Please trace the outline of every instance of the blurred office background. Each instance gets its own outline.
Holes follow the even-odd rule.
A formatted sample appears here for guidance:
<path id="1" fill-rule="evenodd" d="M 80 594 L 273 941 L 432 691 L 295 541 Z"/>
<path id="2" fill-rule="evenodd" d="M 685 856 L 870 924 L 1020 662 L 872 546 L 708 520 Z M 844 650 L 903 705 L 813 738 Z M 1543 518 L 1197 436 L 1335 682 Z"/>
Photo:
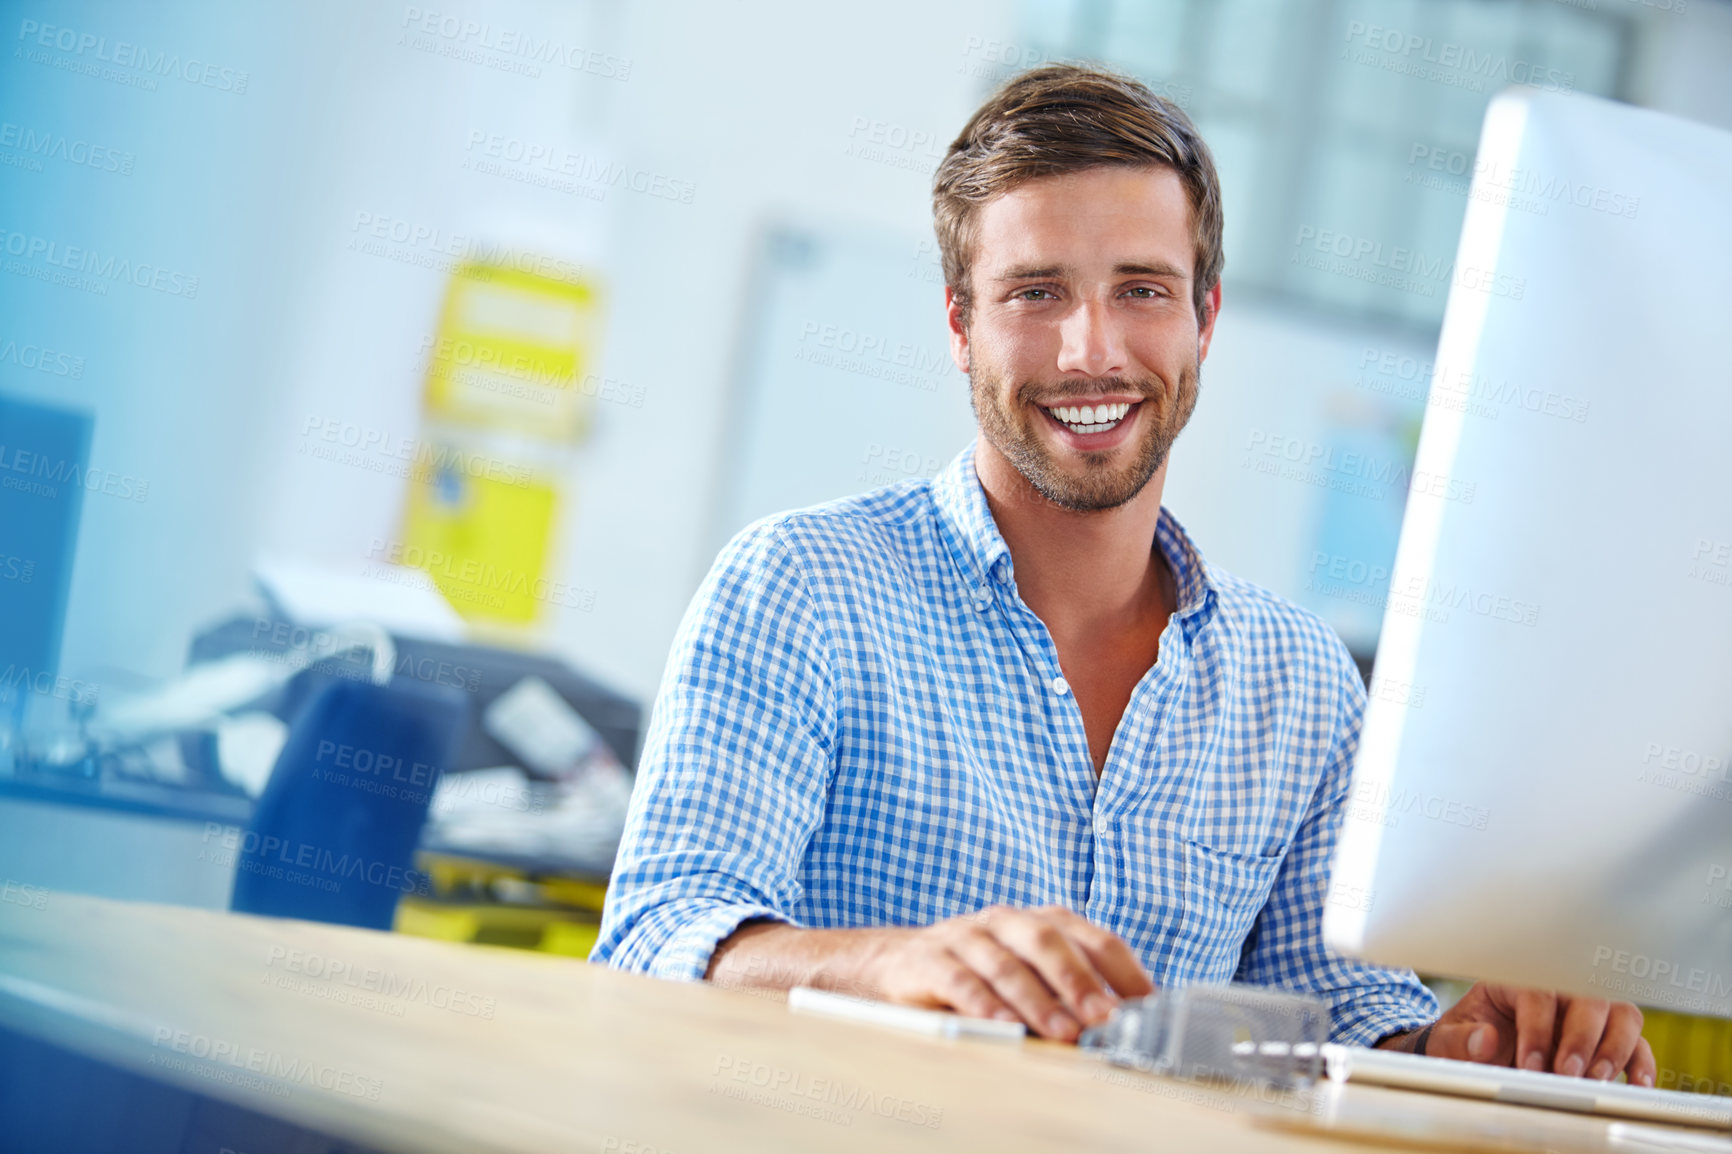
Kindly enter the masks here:
<path id="1" fill-rule="evenodd" d="M 38 279 L 56 266 L 12 241 L 0 288 L 5 340 L 65 354 L 77 375 L 6 357 L 0 375 L 6 393 L 94 414 L 93 464 L 136 481 L 129 498 L 92 490 L 83 502 L 61 668 L 92 681 L 177 673 L 191 634 L 249 596 L 260 557 L 313 560 L 352 570 L 406 555 L 404 441 L 423 444 L 423 398 L 451 273 L 467 252 L 524 253 L 597 289 L 599 325 L 585 348 L 586 435 L 544 455 L 560 474 L 541 599 L 526 635 L 636 696 L 651 696 L 680 613 L 720 542 L 753 515 L 936 469 L 969 434 L 964 381 L 947 362 L 929 220 L 929 176 L 949 139 L 992 86 L 1022 66 L 1072 57 L 1103 60 L 1139 76 L 1190 111 L 1217 152 L 1227 199 L 1226 309 L 1195 422 L 1176 450 L 1168 500 L 1212 559 L 1322 612 L 1361 653 L 1374 648 L 1378 614 L 1361 601 L 1311 590 L 1314 547 L 1339 532 L 1392 538 L 1448 279 L 1378 275 L 1401 248 L 1443 264 L 1452 259 L 1484 103 L 1511 78 L 1598 94 L 1732 127 L 1732 6 L 1716 0 L 1411 0 L 1405 3 L 1310 0 L 1086 2 L 844 10 L 758 4 L 515 3 L 446 10 L 403 4 L 177 5 L 150 12 L 116 4 L 10 5 L 13 53 L 0 77 L 7 122 L 0 169 L 9 238 L 40 238 L 196 278 L 196 297 L 111 281 L 94 292 Z M 102 62 L 124 43 L 224 70 L 198 81 Z M 1375 246 L 1344 270 L 1308 266 L 1320 233 Z M 1289 463 L 1293 443 L 1317 466 L 1297 478 L 1257 471 L 1263 457 Z M 543 459 L 494 445 L 487 459 L 540 468 Z M 1469 63 L 1432 64 L 1455 45 Z M 1391 35 L 1428 43 L 1391 52 Z"/>
<path id="2" fill-rule="evenodd" d="M 71 412 L 87 435 L 67 555 L 17 558 L 41 591 L 36 667 L 12 682 L 6 774 L 57 763 L 92 796 L 115 766 L 41 750 L 79 748 L 106 708 L 176 683 L 194 657 L 224 652 L 211 630 L 253 627 L 290 662 L 343 613 L 382 605 L 394 631 L 550 659 L 608 702 L 648 708 L 681 613 L 722 542 L 755 516 L 938 470 L 972 435 L 965 380 L 949 365 L 929 212 L 930 177 L 947 143 L 990 89 L 1022 67 L 1070 58 L 1102 61 L 1138 76 L 1189 111 L 1215 150 L 1227 199 L 1225 305 L 1195 418 L 1175 450 L 1166 499 L 1211 560 L 1320 612 L 1369 663 L 1421 418 L 1430 403 L 1476 404 L 1498 421 L 1571 420 L 1571 397 L 1493 381 L 1432 390 L 1429 372 L 1487 100 L 1511 82 L 1604 96 L 1732 129 L 1732 4 L 1721 0 L 1081 0 L 1017 3 L 476 2 L 133 5 L 7 3 L 0 89 L 0 397 L 29 411 Z M 98 892 L 225 905 L 231 881 L 197 865 L 210 837 L 190 824 L 178 859 L 132 827 L 43 823 L 52 794 L 33 786 L 27 820 L 7 817 L 6 876 Z M 1557 188 L 1542 174 L 1497 174 L 1519 211 L 1640 211 L 1613 191 Z M 225 748 L 268 764 L 283 738 L 268 728 L 220 734 Z M 127 772 L 188 783 L 156 753 Z M 15 443 L 0 467 L 39 484 Z M 174 806 L 118 806 L 141 822 Z M 217 824 L 246 827 L 244 807 Z"/>

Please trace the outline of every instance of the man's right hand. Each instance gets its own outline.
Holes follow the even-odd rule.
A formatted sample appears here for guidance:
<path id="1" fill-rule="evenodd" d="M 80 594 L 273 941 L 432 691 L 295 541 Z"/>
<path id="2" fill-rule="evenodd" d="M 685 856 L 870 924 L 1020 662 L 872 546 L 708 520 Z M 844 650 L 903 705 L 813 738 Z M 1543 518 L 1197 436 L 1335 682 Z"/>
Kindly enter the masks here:
<path id="1" fill-rule="evenodd" d="M 773 921 L 750 922 L 735 930 L 713 953 L 706 977 L 720 985 L 779 989 L 808 985 L 922 1007 L 953 1010 L 965 1015 L 1026 1023 L 1037 1035 L 1074 1042 L 1083 1027 L 1103 1022 L 1122 998 L 1152 993 L 1152 981 L 1122 939 L 1058 905 L 1026 910 L 1000 906 L 919 928 L 810 929 Z"/>
<path id="2" fill-rule="evenodd" d="M 1137 997 L 1153 992 L 1152 980 L 1123 940 L 1063 906 L 1022 909 L 999 906 L 916 929 L 898 931 L 864 967 L 862 977 L 892 1002 L 947 1009 L 971 1016 L 1023 1022 L 1038 1035 L 1073 1042 L 1084 1027 L 1104 1022 L 1123 997 Z"/>

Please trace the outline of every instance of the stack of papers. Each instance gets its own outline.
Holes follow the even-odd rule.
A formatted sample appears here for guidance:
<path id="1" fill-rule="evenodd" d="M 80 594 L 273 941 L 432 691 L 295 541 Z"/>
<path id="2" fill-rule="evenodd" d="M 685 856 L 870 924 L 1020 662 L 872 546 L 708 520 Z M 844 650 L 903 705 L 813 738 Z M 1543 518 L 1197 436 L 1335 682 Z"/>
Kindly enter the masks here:
<path id="1" fill-rule="evenodd" d="M 446 775 L 436 787 L 421 845 L 424 850 L 470 856 L 534 859 L 540 869 L 602 875 L 610 872 L 623 830 L 632 782 L 627 772 L 614 761 L 595 761 L 574 778 L 554 781 L 533 781 L 515 765 Z"/>

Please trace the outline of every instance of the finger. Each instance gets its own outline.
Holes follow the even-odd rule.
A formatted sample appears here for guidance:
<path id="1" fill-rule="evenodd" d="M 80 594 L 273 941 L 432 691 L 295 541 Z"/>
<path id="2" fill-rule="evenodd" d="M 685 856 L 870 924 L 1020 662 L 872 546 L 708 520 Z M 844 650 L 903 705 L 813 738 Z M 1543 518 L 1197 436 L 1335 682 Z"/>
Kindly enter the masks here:
<path id="1" fill-rule="evenodd" d="M 1626 1001 L 1610 1004 L 1603 1032 L 1587 1066 L 1587 1077 L 1608 1082 L 1630 1063 L 1641 1036 L 1643 1017 L 1639 1009 Z"/>
<path id="2" fill-rule="evenodd" d="M 1104 980 L 1081 950 L 1060 927 L 1055 919 L 1032 912 L 1021 917 L 1003 920 L 993 926 L 993 932 L 999 941 L 1031 967 L 1077 1021 L 1093 1024 L 1106 1020 L 1117 1003 Z"/>
<path id="3" fill-rule="evenodd" d="M 1496 1027 L 1486 1022 L 1467 1022 L 1447 1024 L 1440 1022 L 1432 1028 L 1426 1040 L 1425 1056 L 1483 1063 L 1507 1064 L 1507 1053 L 1498 1063 L 1500 1035 Z"/>
<path id="4" fill-rule="evenodd" d="M 1054 907 L 1054 915 L 1064 923 L 1071 938 L 1084 953 L 1094 968 L 1106 981 L 1113 991 L 1122 997 L 1140 997 L 1154 992 L 1153 979 L 1126 943 L 1114 933 L 1063 907 Z"/>
<path id="5" fill-rule="evenodd" d="M 921 993 L 911 997 L 899 996 L 893 991 L 890 1000 L 940 1008 L 948 1008 L 966 1016 L 1021 1021 L 1020 1015 L 1000 998 L 966 961 L 951 951 L 943 951 L 935 962 L 937 969 L 931 980 L 920 987 Z"/>
<path id="6" fill-rule="evenodd" d="M 1629 1084 L 1653 1087 L 1657 1071 L 1657 1063 L 1650 1045 L 1645 1037 L 1639 1037 L 1633 1055 L 1625 1069 Z"/>
<path id="7" fill-rule="evenodd" d="M 953 945 L 952 950 L 1019 1018 L 1043 1036 L 1070 1041 L 1081 1031 L 1078 1021 L 1062 1007 L 1052 991 L 1033 969 L 989 932 L 983 929 L 967 935 Z"/>
<path id="8" fill-rule="evenodd" d="M 1588 1068 L 1588 1060 L 1598 1046 L 1605 1031 L 1611 1004 L 1605 999 L 1576 997 L 1570 1000 L 1565 1011 L 1552 1067 L 1555 1072 L 1570 1077 L 1582 1076 Z"/>
<path id="9" fill-rule="evenodd" d="M 1523 989 L 1515 992 L 1514 1002 L 1516 1031 L 1515 1061 L 1523 1069 L 1543 1071 L 1551 1064 L 1557 1011 L 1557 995 L 1548 991 Z"/>

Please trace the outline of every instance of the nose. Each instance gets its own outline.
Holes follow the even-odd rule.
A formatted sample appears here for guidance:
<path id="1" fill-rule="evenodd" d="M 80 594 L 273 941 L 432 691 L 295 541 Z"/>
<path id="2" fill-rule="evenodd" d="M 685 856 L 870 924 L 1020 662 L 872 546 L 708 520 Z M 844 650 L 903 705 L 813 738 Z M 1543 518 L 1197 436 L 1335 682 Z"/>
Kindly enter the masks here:
<path id="1" fill-rule="evenodd" d="M 1063 373 L 1075 372 L 1098 377 L 1124 373 L 1127 366 L 1126 346 L 1117 320 L 1100 294 L 1084 294 L 1060 322 L 1061 345 L 1056 367 Z"/>

